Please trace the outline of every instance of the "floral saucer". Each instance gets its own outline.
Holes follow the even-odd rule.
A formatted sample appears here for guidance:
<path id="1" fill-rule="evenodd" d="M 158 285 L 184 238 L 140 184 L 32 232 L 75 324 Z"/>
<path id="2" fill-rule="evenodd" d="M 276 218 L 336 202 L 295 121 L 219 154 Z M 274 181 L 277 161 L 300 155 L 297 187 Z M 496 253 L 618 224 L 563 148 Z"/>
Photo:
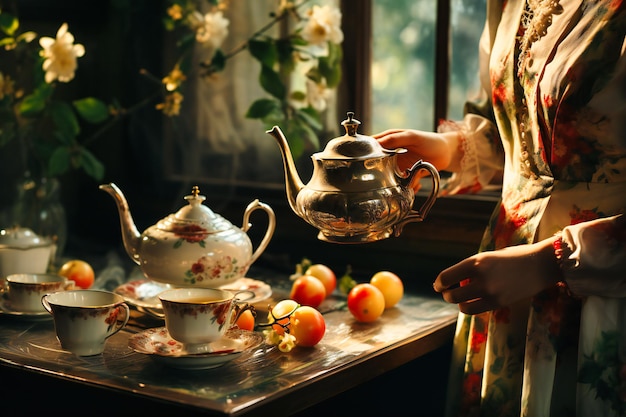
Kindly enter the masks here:
<path id="1" fill-rule="evenodd" d="M 158 313 L 155 315 L 162 317 L 157 314 L 162 312 L 162 307 L 157 295 L 161 292 L 174 286 L 145 279 L 139 280 L 133 280 L 119 286 L 113 291 L 123 297 L 127 303 L 145 310 L 149 313 Z M 234 291 L 252 291 L 255 296 L 251 299 L 245 299 L 246 302 L 253 304 L 266 299 L 272 295 L 272 290 L 269 285 L 261 281 L 244 277 L 218 288 Z"/>
<path id="2" fill-rule="evenodd" d="M 26 320 L 37 321 L 41 321 L 50 320 L 53 318 L 51 314 L 46 311 L 36 312 L 27 311 L 25 312 L 16 310 L 12 307 L 10 299 L 9 300 L 5 292 L 0 298 L 0 316 L 5 315 L 14 317 Z"/>
<path id="3" fill-rule="evenodd" d="M 189 353 L 183 344 L 171 338 L 165 327 L 148 329 L 133 335 L 129 339 L 128 346 L 137 352 L 150 355 L 152 359 L 165 365 L 184 370 L 202 370 L 216 368 L 241 356 L 243 352 L 252 350 L 260 345 L 264 339 L 263 335 L 257 332 L 235 329 L 227 331 L 221 340 L 207 344 L 207 351 L 202 353 Z"/>

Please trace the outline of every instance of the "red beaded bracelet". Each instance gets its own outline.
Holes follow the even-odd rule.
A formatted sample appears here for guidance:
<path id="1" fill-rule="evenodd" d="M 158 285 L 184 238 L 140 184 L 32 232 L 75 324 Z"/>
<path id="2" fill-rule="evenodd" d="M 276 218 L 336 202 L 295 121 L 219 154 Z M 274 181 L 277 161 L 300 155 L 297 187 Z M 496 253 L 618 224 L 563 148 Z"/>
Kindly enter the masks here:
<path id="1" fill-rule="evenodd" d="M 556 238 L 553 242 L 553 247 L 556 260 L 560 270 L 562 268 L 563 258 L 563 254 L 562 243 L 563 245 L 562 236 L 562 232 L 558 232 L 555 234 Z M 571 296 L 572 294 L 565 280 L 560 280 L 557 284 L 560 288 L 564 290 L 567 294 Z"/>
<path id="2" fill-rule="evenodd" d="M 557 261 L 560 267 L 562 263 L 563 252 L 562 245 L 562 232 L 558 232 L 555 234 L 556 238 L 553 242 L 554 253 Z"/>

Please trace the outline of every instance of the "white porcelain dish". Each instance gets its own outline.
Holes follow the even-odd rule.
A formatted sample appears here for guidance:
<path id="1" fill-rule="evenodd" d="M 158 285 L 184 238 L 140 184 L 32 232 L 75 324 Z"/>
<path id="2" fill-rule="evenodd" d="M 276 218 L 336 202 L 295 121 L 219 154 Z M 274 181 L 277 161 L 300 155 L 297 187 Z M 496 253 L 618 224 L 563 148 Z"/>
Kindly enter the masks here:
<path id="1" fill-rule="evenodd" d="M 167 366 L 184 370 L 203 370 L 216 368 L 228 362 L 238 358 L 246 351 L 250 351 L 260 346 L 264 339 L 262 333 L 243 330 L 228 330 L 221 340 L 207 344 L 207 352 L 201 353 L 189 353 L 181 343 L 171 338 L 165 326 L 149 329 L 133 335 L 129 339 L 128 345 L 136 352 L 149 355 L 153 360 Z"/>
<path id="2" fill-rule="evenodd" d="M 43 321 L 50 320 L 53 318 L 51 314 L 46 311 L 38 312 L 23 312 L 12 308 L 10 300 L 6 296 L 6 294 L 2 294 L 0 297 L 0 316 L 9 316 L 21 319 L 33 321 Z"/>

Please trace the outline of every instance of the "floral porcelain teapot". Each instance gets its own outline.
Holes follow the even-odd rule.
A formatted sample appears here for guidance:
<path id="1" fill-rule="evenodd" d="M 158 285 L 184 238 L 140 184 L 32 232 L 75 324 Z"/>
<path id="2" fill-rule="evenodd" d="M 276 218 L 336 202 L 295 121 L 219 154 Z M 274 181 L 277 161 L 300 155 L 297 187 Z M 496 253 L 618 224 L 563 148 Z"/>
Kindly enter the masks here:
<path id="1" fill-rule="evenodd" d="M 184 196 L 188 204 L 175 213 L 167 216 L 140 234 L 137 229 L 132 218 L 127 201 L 120 189 L 114 183 L 99 186 L 114 198 L 118 209 L 124 246 L 126 251 L 133 261 L 140 266 L 144 275 L 151 280 L 182 287 L 215 287 L 225 285 L 244 277 L 249 268 L 265 249 L 274 233 L 275 225 L 275 215 L 270 206 L 257 200 L 250 203 L 244 212 L 242 228 L 238 228 L 203 204 L 205 196 L 199 194 L 198 186 L 194 186 L 190 195 Z M 255 251 L 246 232 L 251 226 L 249 219 L 251 213 L 258 209 L 265 211 L 268 217 L 268 225 L 264 236 Z"/>
<path id="2" fill-rule="evenodd" d="M 396 154 L 405 153 L 406 149 L 384 149 L 374 138 L 356 133 L 360 122 L 353 118 L 354 113 L 348 112 L 348 118 L 342 122 L 347 133 L 343 136 L 330 140 L 323 151 L 312 155 L 313 165 L 312 179 L 305 186 L 297 173 L 287 140 L 278 126 L 267 132 L 276 139 L 283 156 L 287 198 L 291 208 L 295 213 L 320 231 L 318 235 L 319 240 L 337 243 L 364 243 L 384 239 L 393 235 L 399 236 L 405 223 L 423 221 L 438 195 L 440 176 L 435 167 L 429 163 L 419 160 L 406 172 L 399 172 L 396 163 Z M 422 170 L 429 171 L 432 181 L 432 191 L 419 210 L 413 210 L 414 194 L 414 181 L 420 181 L 416 174 Z"/>

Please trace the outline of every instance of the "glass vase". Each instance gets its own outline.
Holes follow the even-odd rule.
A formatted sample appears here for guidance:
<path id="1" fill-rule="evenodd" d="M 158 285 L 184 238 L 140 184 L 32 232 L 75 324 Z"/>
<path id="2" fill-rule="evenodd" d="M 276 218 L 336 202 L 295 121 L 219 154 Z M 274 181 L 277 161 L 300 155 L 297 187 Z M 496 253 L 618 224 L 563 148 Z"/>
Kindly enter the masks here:
<path id="1" fill-rule="evenodd" d="M 39 236 L 49 238 L 56 244 L 56 248 L 51 259 L 52 264 L 59 259 L 65 248 L 67 237 L 67 222 L 65 209 L 61 201 L 61 184 L 57 178 L 43 178 L 37 179 L 27 176 L 17 182 L 17 194 L 10 211 L 10 218 L 11 226 L 17 226 L 29 228 Z"/>

